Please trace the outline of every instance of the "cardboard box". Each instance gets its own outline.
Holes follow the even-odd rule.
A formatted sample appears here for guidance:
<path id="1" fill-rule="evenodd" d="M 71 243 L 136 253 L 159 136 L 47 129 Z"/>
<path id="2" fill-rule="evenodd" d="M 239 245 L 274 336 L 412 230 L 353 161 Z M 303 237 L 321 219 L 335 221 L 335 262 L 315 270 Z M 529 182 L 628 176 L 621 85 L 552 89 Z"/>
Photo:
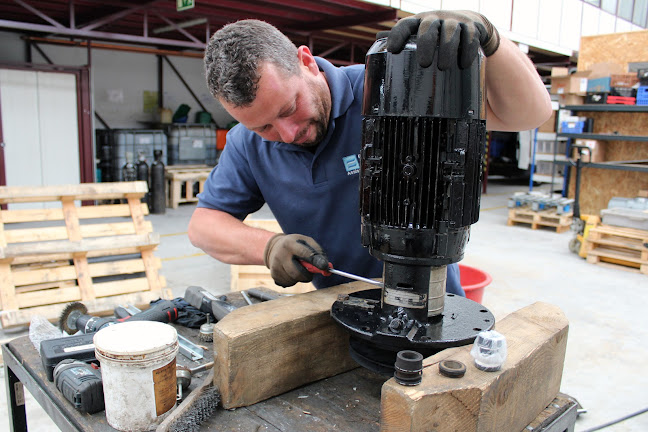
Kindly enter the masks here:
<path id="1" fill-rule="evenodd" d="M 604 77 L 591 79 L 591 78 L 588 79 L 587 90 L 588 93 L 605 93 L 610 92 L 611 86 L 610 81 L 611 83 L 611 79 L 608 75 L 608 77 Z"/>
<path id="2" fill-rule="evenodd" d="M 552 67 L 551 70 L 551 77 L 557 77 L 568 76 L 569 74 L 569 68 L 565 67 Z"/>
<path id="3" fill-rule="evenodd" d="M 544 123 L 538 127 L 538 132 L 547 133 L 551 133 L 556 132 L 556 111 L 552 111 L 551 117 Z"/>
<path id="4" fill-rule="evenodd" d="M 583 145 L 589 148 L 591 153 L 591 162 L 595 163 L 604 162 L 606 161 L 605 152 L 605 146 L 604 142 L 596 140 L 582 139 L 576 139 L 573 144 L 579 145 Z M 575 160 L 578 158 L 578 148 L 571 148 L 571 158 Z M 583 153 L 583 162 L 590 162 L 589 156 L 585 153 Z"/>
<path id="5" fill-rule="evenodd" d="M 569 94 L 561 94 L 559 97 L 559 101 L 561 106 L 572 105 L 580 105 L 584 104 L 585 100 L 585 96 L 581 95 Z"/>
<path id="6" fill-rule="evenodd" d="M 617 87 L 630 88 L 639 82 L 637 74 L 614 74 L 610 76 L 610 87 Z"/>
<path id="7" fill-rule="evenodd" d="M 628 71 L 621 65 L 616 63 L 606 62 L 592 64 L 589 68 L 589 74 L 588 78 L 593 79 L 605 77 L 608 77 L 614 74 L 624 74 Z"/>
<path id="8" fill-rule="evenodd" d="M 589 70 L 584 72 L 577 72 L 567 76 L 551 77 L 551 93 L 560 95 L 567 94 L 579 94 L 584 95 L 587 90 L 587 85 Z"/>

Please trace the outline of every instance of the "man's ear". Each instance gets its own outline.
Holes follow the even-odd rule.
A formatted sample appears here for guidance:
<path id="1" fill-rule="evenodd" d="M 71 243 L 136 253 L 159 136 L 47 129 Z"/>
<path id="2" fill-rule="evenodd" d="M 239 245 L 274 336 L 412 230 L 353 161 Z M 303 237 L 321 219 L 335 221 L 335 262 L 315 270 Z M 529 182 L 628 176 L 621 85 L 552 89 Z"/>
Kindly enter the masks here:
<path id="1" fill-rule="evenodd" d="M 300 64 L 304 66 L 314 75 L 319 74 L 319 68 L 312 53 L 311 53 L 309 48 L 303 45 L 298 48 L 298 57 Z"/>

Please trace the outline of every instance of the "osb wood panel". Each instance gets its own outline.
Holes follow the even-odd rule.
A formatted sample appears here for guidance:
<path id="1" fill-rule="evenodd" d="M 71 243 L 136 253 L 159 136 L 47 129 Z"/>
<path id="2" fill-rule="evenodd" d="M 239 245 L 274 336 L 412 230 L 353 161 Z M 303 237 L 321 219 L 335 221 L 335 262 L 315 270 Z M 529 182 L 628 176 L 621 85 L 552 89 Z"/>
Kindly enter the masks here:
<path id="1" fill-rule="evenodd" d="M 610 199 L 615 196 L 624 197 L 636 197 L 639 191 L 648 187 L 648 173 L 586 168 L 582 170 L 580 194 L 580 204 L 581 214 L 590 214 L 599 215 L 601 210 L 606 208 Z M 612 133 L 616 132 L 622 135 L 641 135 L 648 136 L 648 114 L 636 113 L 585 112 L 579 112 L 578 115 L 594 118 L 593 133 Z M 613 161 L 648 160 L 648 142 L 620 141 L 605 141 L 601 143 L 604 147 L 605 160 Z M 575 191 L 575 169 L 572 167 L 570 175 L 569 196 L 573 198 Z"/>
<path id="2" fill-rule="evenodd" d="M 600 215 L 601 210 L 607 208 L 608 203 L 612 197 L 636 197 L 639 191 L 648 187 L 648 173 L 626 171 L 606 170 L 594 168 L 586 168 L 582 170 L 580 196 L 580 209 L 581 215 Z M 575 184 L 575 169 L 572 167 L 570 178 L 569 197 L 574 198 Z"/>
<path id="3" fill-rule="evenodd" d="M 648 57 L 648 30 L 643 31 L 639 31 L 590 36 L 581 37 L 579 55 L 577 67 L 578 71 L 588 70 L 591 64 L 603 62 L 610 62 L 619 64 L 627 69 L 628 63 L 633 62 L 644 62 Z"/>

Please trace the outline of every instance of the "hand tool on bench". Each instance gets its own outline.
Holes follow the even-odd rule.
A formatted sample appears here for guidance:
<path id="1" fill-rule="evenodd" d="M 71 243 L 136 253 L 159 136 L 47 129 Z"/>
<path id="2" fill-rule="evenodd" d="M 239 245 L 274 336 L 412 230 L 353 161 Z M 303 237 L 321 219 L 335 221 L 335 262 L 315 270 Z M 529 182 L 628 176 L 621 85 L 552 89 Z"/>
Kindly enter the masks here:
<path id="1" fill-rule="evenodd" d="M 263 291 L 257 288 L 251 288 L 247 290 L 247 292 L 250 296 L 254 297 L 262 301 L 268 301 L 276 299 L 283 296 L 279 294 Z"/>
<path id="2" fill-rule="evenodd" d="M 237 308 L 237 307 L 226 301 L 226 296 L 222 296 L 218 298 L 208 291 L 198 286 L 189 286 L 185 292 L 184 298 L 189 304 L 205 313 L 211 314 L 218 322 L 226 315 Z"/>
<path id="3" fill-rule="evenodd" d="M 334 274 L 351 279 L 360 281 L 364 282 L 381 287 L 383 287 L 383 283 L 378 281 L 342 271 L 334 269 L 332 263 L 329 262 L 329 268 L 327 271 L 320 269 L 309 263 L 303 260 L 300 260 L 300 264 L 302 264 L 309 272 L 314 273 L 321 274 L 325 276 L 330 276 L 330 274 Z"/>
<path id="4" fill-rule="evenodd" d="M 121 318 L 92 316 L 87 314 L 87 308 L 83 303 L 75 302 L 68 305 L 63 311 L 59 320 L 59 327 L 70 335 L 76 334 L 78 330 L 84 333 L 95 332 L 107 326 L 128 321 L 155 321 L 165 323 L 174 322 L 178 317 L 178 310 L 174 303 L 168 300 L 163 300 L 150 307 L 150 308 L 134 315 Z"/>

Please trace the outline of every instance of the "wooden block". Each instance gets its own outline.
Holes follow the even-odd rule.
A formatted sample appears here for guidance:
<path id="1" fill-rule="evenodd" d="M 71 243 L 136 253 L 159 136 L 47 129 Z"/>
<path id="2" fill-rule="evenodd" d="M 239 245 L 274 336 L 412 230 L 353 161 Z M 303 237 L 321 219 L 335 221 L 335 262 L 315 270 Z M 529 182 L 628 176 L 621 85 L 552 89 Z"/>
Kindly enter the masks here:
<path id="1" fill-rule="evenodd" d="M 214 338 L 215 366 L 214 384 L 220 389 L 223 407 L 227 409 L 250 405 L 314 381 L 335 375 L 358 366 L 349 356 L 348 335 L 330 316 L 330 309 L 339 294 L 347 294 L 367 288 L 367 283 L 355 282 L 243 307 L 232 312 L 215 325 Z"/>
<path id="2" fill-rule="evenodd" d="M 471 346 L 447 349 L 425 360 L 421 385 L 411 387 L 398 385 L 393 378 L 383 384 L 381 400 L 381 431 L 420 431 L 453 432 L 521 431 L 539 415 L 558 394 L 561 380 L 567 342 L 568 322 L 564 314 L 557 306 L 538 302 L 510 314 L 496 324 L 496 330 L 506 336 L 508 348 L 508 357 L 501 370 L 496 372 L 484 372 L 475 367 L 470 352 Z M 467 366 L 467 371 L 463 378 L 447 378 L 438 373 L 438 363 L 446 359 L 461 361 Z"/>

